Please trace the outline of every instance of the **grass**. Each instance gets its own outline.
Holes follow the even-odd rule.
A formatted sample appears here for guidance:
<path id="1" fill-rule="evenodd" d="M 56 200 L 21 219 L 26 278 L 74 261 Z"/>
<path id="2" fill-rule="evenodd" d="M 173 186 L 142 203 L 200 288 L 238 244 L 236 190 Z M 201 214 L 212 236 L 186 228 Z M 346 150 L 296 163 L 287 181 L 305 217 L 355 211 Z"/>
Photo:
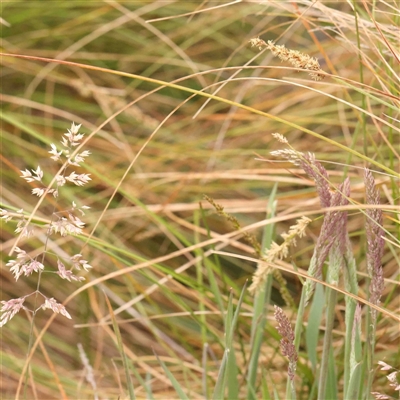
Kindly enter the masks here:
<path id="1" fill-rule="evenodd" d="M 399 241 L 399 116 L 398 63 L 399 7 L 393 2 L 304 2 L 161 3 L 157 2 L 59 2 L 48 7 L 42 2 L 2 2 L 1 208 L 12 220 L 1 219 L 2 302 L 40 291 L 49 299 L 54 297 L 72 319 L 47 309 L 34 313 L 20 309 L 2 328 L 1 355 L 1 398 L 129 398 L 364 399 L 396 397 L 398 350 Z M 68 185 L 59 188 L 59 197 L 31 195 L 32 188 L 47 187 L 60 169 L 48 153 L 52 142 L 61 150 L 60 140 L 73 121 L 86 136 L 71 150 L 91 152 L 82 164 L 71 169 L 92 178 L 84 186 Z M 86 228 L 74 235 L 47 234 L 46 226 L 73 204 L 90 207 L 81 218 Z M 16 245 L 45 267 L 16 281 L 7 264 L 16 258 Z M 74 272 L 83 282 L 61 280 L 56 260 L 65 260 L 77 253 L 94 268 Z M 21 213 L 37 231 L 30 239 L 14 233 Z M 310 64 L 292 64 L 291 59 L 310 56 L 319 59 L 318 80 L 309 75 Z M 20 179 L 21 172 L 39 167 L 44 171 L 43 184 Z M 310 218 L 302 236 L 295 229 L 302 217 Z M 42 304 L 32 296 L 24 303 L 31 311 Z M 53 311 L 64 311 L 51 303 Z"/>

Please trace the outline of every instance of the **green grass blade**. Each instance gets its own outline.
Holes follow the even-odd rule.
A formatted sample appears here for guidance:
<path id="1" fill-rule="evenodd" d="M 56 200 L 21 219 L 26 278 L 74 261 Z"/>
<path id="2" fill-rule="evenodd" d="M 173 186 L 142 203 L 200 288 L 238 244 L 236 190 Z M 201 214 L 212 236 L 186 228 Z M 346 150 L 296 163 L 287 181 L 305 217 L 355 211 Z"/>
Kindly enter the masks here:
<path id="1" fill-rule="evenodd" d="M 333 352 L 333 348 L 331 346 L 330 351 L 328 369 L 328 375 L 326 387 L 326 399 L 337 400 L 338 398 L 338 380 L 335 369 L 335 360 Z"/>
<path id="2" fill-rule="evenodd" d="M 256 400 L 256 380 L 259 364 L 259 359 L 260 351 L 264 335 L 265 329 L 267 309 L 267 304 L 269 303 L 270 293 L 272 282 L 272 274 L 268 279 L 264 290 L 256 294 L 254 299 L 252 323 L 251 324 L 251 350 L 250 359 L 248 367 L 247 380 L 247 399 L 252 400 Z M 275 200 L 278 185 L 275 184 L 270 194 L 267 209 L 268 211 L 266 217 L 267 219 L 275 217 L 276 208 L 277 204 Z M 262 251 L 269 248 L 273 240 L 274 224 L 265 225 L 262 243 Z"/>
<path id="3" fill-rule="evenodd" d="M 117 342 L 116 343 L 119 352 L 123 363 L 127 385 L 130 400 L 134 400 L 135 398 L 133 383 L 131 379 L 130 373 L 128 365 L 128 361 L 123 347 L 123 343 L 118 324 L 115 317 L 111 304 L 106 295 L 105 297 L 106 301 L 112 321 L 113 327 Z"/>
<path id="4" fill-rule="evenodd" d="M 267 374 L 265 373 L 263 373 L 261 379 L 261 387 L 262 399 L 269 400 L 273 399 L 272 398 L 268 387 L 268 383 L 266 378 Z"/>
<path id="5" fill-rule="evenodd" d="M 152 378 L 151 374 L 147 373 L 145 378 L 144 380 L 141 376 L 131 363 L 130 364 L 130 369 L 133 373 L 140 384 L 144 389 L 146 392 L 146 399 L 150 400 L 154 400 L 154 398 L 151 387 L 151 382 Z"/>
<path id="6" fill-rule="evenodd" d="M 226 367 L 229 354 L 229 349 L 226 349 L 224 353 L 218 373 L 218 377 L 214 389 L 212 397 L 213 400 L 219 400 L 225 398 L 224 394 L 225 390 Z"/>
<path id="7" fill-rule="evenodd" d="M 244 296 L 246 292 L 247 284 L 245 284 L 243 288 L 230 326 L 228 324 L 227 326 L 229 330 L 229 340 L 228 344 L 230 351 L 228 357 L 227 367 L 226 371 L 226 375 L 228 390 L 228 394 L 229 398 L 234 398 L 239 392 L 239 385 L 238 378 L 239 374 L 238 367 L 236 361 L 235 348 L 233 344 L 233 340 L 237 325 L 241 308 L 243 302 Z"/>
<path id="8" fill-rule="evenodd" d="M 226 383 L 228 391 L 228 398 L 231 399 L 235 398 L 238 394 L 240 389 L 238 377 L 239 377 L 239 372 L 236 360 L 235 348 L 231 348 L 231 350 L 228 355 L 227 365 L 226 370 Z"/>
<path id="9" fill-rule="evenodd" d="M 169 370 L 163 361 L 159 358 L 157 354 L 155 356 L 162 367 L 167 376 L 175 390 L 181 400 L 189 400 L 189 398 L 186 394 L 181 386 L 174 376 Z"/>
<path id="10" fill-rule="evenodd" d="M 316 371 L 317 365 L 317 350 L 319 339 L 320 324 L 321 324 L 323 312 L 323 307 L 321 307 L 321 304 L 325 304 L 325 300 L 324 289 L 322 285 L 318 284 L 315 291 L 310 310 L 308 322 L 306 329 L 306 341 L 308 358 L 311 362 L 313 371 Z"/>
<path id="11" fill-rule="evenodd" d="M 0 118 L 18 128 L 22 131 L 27 133 L 33 137 L 48 145 L 52 142 L 52 141 L 38 131 L 27 124 L 23 123 L 20 119 L 18 119 L 11 114 L 4 112 L 4 111 L 0 113 Z"/>

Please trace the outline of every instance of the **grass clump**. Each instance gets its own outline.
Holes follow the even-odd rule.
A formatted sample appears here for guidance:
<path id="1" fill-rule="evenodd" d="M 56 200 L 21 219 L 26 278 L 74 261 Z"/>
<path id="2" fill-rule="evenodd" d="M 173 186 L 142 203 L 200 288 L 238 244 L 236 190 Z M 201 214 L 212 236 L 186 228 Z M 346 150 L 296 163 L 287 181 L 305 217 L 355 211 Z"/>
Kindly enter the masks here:
<path id="1" fill-rule="evenodd" d="M 333 3 L 309 1 L 211 4 L 107 1 L 77 4 L 64 1 L 46 8 L 43 2 L 2 4 L 2 67 L 1 250 L 2 398 L 121 398 L 372 399 L 395 398 L 398 387 L 398 300 L 400 226 L 399 221 L 399 108 L 397 43 L 399 30 L 398 7 L 394 3 L 372 2 Z"/>

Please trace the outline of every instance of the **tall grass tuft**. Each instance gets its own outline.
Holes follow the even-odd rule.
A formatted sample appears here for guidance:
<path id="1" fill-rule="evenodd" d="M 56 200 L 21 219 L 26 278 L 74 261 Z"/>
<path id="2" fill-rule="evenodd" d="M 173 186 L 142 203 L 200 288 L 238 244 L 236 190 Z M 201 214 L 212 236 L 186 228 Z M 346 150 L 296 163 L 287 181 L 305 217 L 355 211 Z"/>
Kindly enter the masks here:
<path id="1" fill-rule="evenodd" d="M 396 398 L 399 389 L 398 314 L 400 249 L 399 188 L 399 77 L 398 68 L 399 6 L 393 2 L 326 2 L 306 0 L 299 2 L 121 2 L 109 0 L 96 2 L 8 2 L 2 2 L 0 167 L 1 339 L 0 397 L 9 399 L 87 398 L 212 399 L 349 399 Z M 65 135 L 66 121 L 75 121 Z"/>

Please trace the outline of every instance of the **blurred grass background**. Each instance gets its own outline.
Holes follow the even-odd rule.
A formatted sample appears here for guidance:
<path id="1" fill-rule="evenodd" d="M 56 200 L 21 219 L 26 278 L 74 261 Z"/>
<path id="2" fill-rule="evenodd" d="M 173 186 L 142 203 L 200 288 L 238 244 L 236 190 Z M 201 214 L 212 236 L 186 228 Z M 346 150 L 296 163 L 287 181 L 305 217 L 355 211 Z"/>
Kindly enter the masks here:
<path id="1" fill-rule="evenodd" d="M 195 96 L 171 114 L 190 94 L 168 87 L 148 95 L 158 85 L 146 81 L 75 66 L 2 56 L 1 205 L 30 212 L 38 200 L 29 193 L 33 187 L 19 179 L 20 170 L 42 167 L 48 183 L 57 170 L 49 156 L 49 143 L 58 143 L 72 122 L 82 124 L 81 132 L 88 134 L 112 115 L 137 98 L 143 98 L 110 121 L 84 147 L 92 153 L 81 170 L 91 174 L 92 182 L 83 188 L 62 189 L 59 203 L 49 198 L 35 216 L 48 221 L 53 205 L 62 210 L 74 201 L 92 207 L 84 218 L 87 234 L 94 227 L 117 185 L 121 184 L 87 246 L 84 238 L 53 237 L 50 250 L 61 257 L 81 252 L 94 268 L 87 277 L 88 282 L 119 270 L 121 275 L 109 278 L 76 295 L 67 307 L 74 320 L 56 317 L 42 340 L 51 361 L 38 349 L 32 359 L 29 398 L 92 398 L 92 389 L 86 383 L 76 343 L 81 343 L 93 366 L 101 399 L 125 395 L 125 386 L 119 354 L 111 339 L 110 319 L 104 296 L 109 297 L 119 322 L 124 343 L 138 372 L 146 378 L 156 398 L 177 397 L 154 354 L 159 355 L 186 389 L 189 398 L 201 398 L 203 366 L 201 362 L 204 343 L 209 343 L 209 381 L 215 380 L 223 348 L 224 325 L 220 307 L 231 291 L 235 300 L 257 266 L 243 260 L 210 254 L 213 248 L 253 256 L 252 249 L 237 236 L 223 237 L 234 229 L 214 212 L 213 207 L 202 199 L 208 195 L 246 226 L 264 220 L 273 185 L 278 184 L 276 213 L 282 220 L 274 226 L 276 237 L 293 225 L 295 216 L 314 211 L 308 237 L 301 240 L 290 255 L 289 263 L 306 271 L 320 227 L 319 204 L 313 183 L 291 164 L 273 161 L 268 152 L 283 148 L 270 134 L 283 133 L 296 151 L 310 151 L 324 161 L 333 183 L 341 182 L 346 175 L 352 179 L 352 200 L 363 203 L 362 167 L 368 164 L 350 153 L 281 122 L 229 104 Z M 3 52 L 62 60 L 119 71 L 168 82 L 183 78 L 179 85 L 211 93 L 219 87 L 218 96 L 286 120 L 350 148 L 399 173 L 399 130 L 394 119 L 399 117 L 398 65 L 392 53 L 398 51 L 399 24 L 398 7 L 395 2 L 357 2 L 357 21 L 350 2 L 305 2 L 270 2 L 96 1 L 78 2 L 6 1 L 1 4 Z M 2 398 L 13 398 L 26 356 L 30 325 L 23 311 L 2 329 Z M 305 71 L 298 72 L 274 58 L 271 53 L 249 47 L 249 39 L 259 36 L 316 57 L 329 76 L 322 82 L 312 82 Z M 279 352 L 274 321 L 267 325 L 260 363 L 260 375 L 282 392 L 286 378 L 286 362 Z M 15 282 L 5 265 L 14 240 L 14 223 L 1 223 L 2 299 L 8 300 L 36 290 L 35 276 Z M 399 365 L 399 324 L 382 317 L 376 358 Z M 383 268 L 388 281 L 384 306 L 398 313 L 398 246 L 387 246 Z M 246 366 L 250 343 L 252 296 L 246 292 L 236 336 L 240 365 Z M 361 275 L 365 270 L 365 236 L 362 213 L 355 211 L 349 215 L 349 228 Z M 77 284 L 62 281 L 53 273 L 42 276 L 41 291 L 62 301 L 77 289 Z M 384 204 L 398 205 L 399 192 L 398 178 L 377 174 Z M 304 353 L 297 369 L 302 382 L 299 398 L 308 398 L 315 378 Z M 398 245 L 399 221 L 395 214 L 385 213 L 385 228 Z M 34 256 L 43 250 L 44 235 L 19 243 Z M 285 274 L 289 290 L 297 303 L 302 285 L 294 275 Z M 334 350 L 340 352 L 344 321 L 339 308 Z M 136 154 L 168 115 L 158 132 L 150 140 L 123 181 L 122 177 Z M 238 68 L 247 64 L 269 68 L 244 68 L 233 80 L 218 86 L 233 75 Z M 39 330 L 49 318 L 48 312 L 39 313 L 36 321 Z M 276 286 L 272 300 L 283 307 L 283 301 Z M 136 381 L 137 396 L 145 396 L 145 389 Z M 383 387 L 385 378 L 377 373 L 376 386 Z M 48 257 L 46 267 L 56 268 L 55 258 Z M 262 224 L 252 232 L 262 241 Z M 216 238 L 214 244 L 202 245 L 209 237 Z M 148 261 L 144 268 L 127 268 Z M 209 274 L 214 273 L 217 290 Z M 197 243 L 197 249 L 184 250 Z"/>

